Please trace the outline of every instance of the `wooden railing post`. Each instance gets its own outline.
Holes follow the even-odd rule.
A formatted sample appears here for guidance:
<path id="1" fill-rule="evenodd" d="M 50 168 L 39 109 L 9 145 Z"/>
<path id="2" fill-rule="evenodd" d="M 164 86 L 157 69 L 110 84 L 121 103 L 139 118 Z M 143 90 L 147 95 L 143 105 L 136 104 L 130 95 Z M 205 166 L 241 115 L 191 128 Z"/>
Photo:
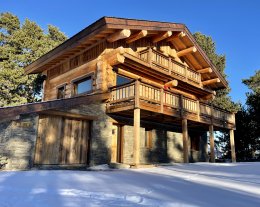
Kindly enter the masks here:
<path id="1" fill-rule="evenodd" d="M 148 52 L 148 62 L 150 65 L 151 67 L 152 63 L 152 60 L 153 52 L 151 47 L 149 47 Z"/>
<path id="2" fill-rule="evenodd" d="M 135 82 L 135 108 L 139 108 L 140 102 L 140 82 L 141 81 L 137 80 Z"/>
<path id="3" fill-rule="evenodd" d="M 180 116 L 183 117 L 184 113 L 184 107 L 183 100 L 183 96 L 181 93 L 179 100 L 180 106 L 179 104 L 180 112 Z"/>
<path id="4" fill-rule="evenodd" d="M 164 105 L 164 90 L 162 87 L 160 90 L 160 112 L 163 113 Z"/>
<path id="5" fill-rule="evenodd" d="M 188 69 L 186 65 L 185 68 L 184 72 L 185 74 L 184 73 L 186 82 L 188 82 L 188 76 L 187 72 L 188 74 Z"/>
<path id="6" fill-rule="evenodd" d="M 172 64 L 171 57 L 168 57 L 168 63 L 169 75 L 171 75 L 172 68 Z"/>
<path id="7" fill-rule="evenodd" d="M 197 101 L 197 112 L 198 120 L 200 120 L 200 103 L 198 99 Z"/>
<path id="8" fill-rule="evenodd" d="M 211 124 L 213 124 L 213 116 L 214 118 L 213 110 L 213 106 L 214 105 L 210 104 L 210 110 L 211 120 Z"/>

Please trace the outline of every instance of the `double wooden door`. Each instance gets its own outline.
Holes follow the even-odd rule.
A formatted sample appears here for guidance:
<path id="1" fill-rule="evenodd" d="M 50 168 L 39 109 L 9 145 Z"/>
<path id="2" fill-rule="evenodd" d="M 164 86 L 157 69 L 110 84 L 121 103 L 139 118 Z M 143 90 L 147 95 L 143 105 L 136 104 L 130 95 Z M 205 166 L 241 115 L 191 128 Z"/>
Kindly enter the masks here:
<path id="1" fill-rule="evenodd" d="M 74 164 L 88 164 L 88 157 L 90 137 L 90 128 L 89 121 L 69 118 L 59 116 L 41 115 L 39 119 L 38 132 L 36 146 L 34 164 L 63 164 L 67 165 Z"/>

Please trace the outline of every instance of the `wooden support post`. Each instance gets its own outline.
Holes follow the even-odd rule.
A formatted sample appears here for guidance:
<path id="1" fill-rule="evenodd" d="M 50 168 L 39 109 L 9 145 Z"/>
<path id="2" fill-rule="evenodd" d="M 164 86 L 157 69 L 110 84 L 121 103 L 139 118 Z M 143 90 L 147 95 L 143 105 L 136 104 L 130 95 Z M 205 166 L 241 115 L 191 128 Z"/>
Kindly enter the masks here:
<path id="1" fill-rule="evenodd" d="M 164 90 L 162 87 L 160 90 L 160 112 L 163 113 L 164 105 L 163 107 L 164 101 Z"/>
<path id="2" fill-rule="evenodd" d="M 135 108 L 139 108 L 139 104 L 140 100 L 139 101 L 140 91 L 140 82 L 141 81 L 137 80 L 135 82 Z"/>
<path id="3" fill-rule="evenodd" d="M 134 138 L 133 155 L 133 159 L 134 165 L 138 165 L 140 161 L 140 110 L 139 108 L 135 108 L 134 111 Z"/>
<path id="4" fill-rule="evenodd" d="M 183 156 L 184 160 L 183 158 L 184 163 L 189 163 L 189 154 L 188 150 L 189 152 L 188 147 L 188 132 L 187 119 L 185 118 L 183 119 L 182 120 L 182 128 L 183 144 Z"/>
<path id="5" fill-rule="evenodd" d="M 210 125 L 209 127 L 209 131 L 210 145 L 210 158 L 212 163 L 215 163 L 215 159 L 214 144 L 214 132 L 213 125 Z"/>
<path id="6" fill-rule="evenodd" d="M 236 155 L 235 150 L 234 135 L 234 131 L 232 128 L 230 131 L 230 139 L 231 153 L 232 162 L 236 162 Z"/>

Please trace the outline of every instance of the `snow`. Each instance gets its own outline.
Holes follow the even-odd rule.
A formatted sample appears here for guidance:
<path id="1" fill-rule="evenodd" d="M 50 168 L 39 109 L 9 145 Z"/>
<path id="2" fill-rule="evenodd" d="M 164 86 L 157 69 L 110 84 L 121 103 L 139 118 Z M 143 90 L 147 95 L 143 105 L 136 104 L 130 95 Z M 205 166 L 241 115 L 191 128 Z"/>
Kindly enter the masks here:
<path id="1" fill-rule="evenodd" d="M 175 164 L 168 166 L 160 166 L 152 168 L 113 170 L 105 170 L 107 166 L 95 167 L 101 171 L 95 171 L 43 170 L 8 172 L 4 171 L 0 172 L 0 207 L 78 207 L 91 206 L 89 207 L 102 206 L 163 206 L 180 207 L 203 206 L 215 206 L 219 207 L 230 206 L 260 206 L 260 163 L 223 163 L 219 164 L 201 163 L 193 164 Z"/>

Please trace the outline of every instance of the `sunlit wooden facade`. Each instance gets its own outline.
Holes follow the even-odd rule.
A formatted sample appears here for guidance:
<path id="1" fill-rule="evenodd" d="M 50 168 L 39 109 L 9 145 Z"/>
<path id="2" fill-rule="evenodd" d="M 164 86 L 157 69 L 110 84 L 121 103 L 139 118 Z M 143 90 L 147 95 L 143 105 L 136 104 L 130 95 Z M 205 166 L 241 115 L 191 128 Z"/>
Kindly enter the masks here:
<path id="1" fill-rule="evenodd" d="M 210 101 L 214 98 L 216 91 L 227 87 L 227 82 L 217 70 L 197 43 L 185 25 L 173 23 L 127 19 L 107 17 L 103 17 L 27 67 L 25 70 L 27 74 L 41 73 L 45 78 L 43 92 L 43 102 L 48 103 L 56 100 L 60 101 L 71 100 L 78 97 L 84 97 L 89 100 L 103 94 L 102 101 L 105 105 L 105 112 L 113 125 L 110 133 L 119 135 L 124 133 L 124 126 L 129 124 L 133 126 L 133 133 L 126 135 L 132 137 L 133 145 L 129 146 L 133 154 L 133 160 L 128 164 L 140 165 L 140 143 L 143 138 L 140 129 L 142 122 L 160 125 L 163 131 L 163 124 L 174 127 L 182 134 L 183 156 L 183 162 L 189 162 L 190 147 L 189 134 L 190 130 L 210 132 L 211 159 L 214 163 L 214 130 L 230 130 L 232 160 L 235 161 L 233 129 L 235 129 L 235 114 L 210 105 Z M 55 111 L 48 108 L 40 118 L 42 122 L 39 126 L 39 133 L 50 124 L 54 124 L 57 129 L 61 127 L 65 133 L 72 134 L 73 123 L 80 126 L 80 146 L 84 145 L 84 148 L 77 148 L 79 154 L 89 148 L 83 138 L 86 128 L 91 127 L 85 120 L 90 120 L 94 118 L 83 116 L 78 109 L 77 113 L 63 112 L 61 104 Z M 111 162 L 124 162 L 121 154 L 125 152 L 117 147 L 121 142 L 117 136 L 116 141 L 110 141 L 110 152 Z M 53 116 L 70 117 L 83 121 L 73 121 L 51 118 L 46 118 L 46 113 Z M 47 151 L 39 152 L 39 141 L 36 145 L 36 153 L 35 162 L 41 163 L 39 156 L 43 156 Z M 86 162 L 87 156 L 77 155 L 82 162 Z M 65 157 L 61 154 L 61 164 L 66 164 Z M 153 135 L 146 135 L 150 137 L 145 141 L 145 145 L 150 146 L 149 139 Z M 73 155 L 68 155 L 73 163 Z M 85 105 L 83 100 L 80 105 Z M 144 133 L 149 133 L 147 129 Z"/>

